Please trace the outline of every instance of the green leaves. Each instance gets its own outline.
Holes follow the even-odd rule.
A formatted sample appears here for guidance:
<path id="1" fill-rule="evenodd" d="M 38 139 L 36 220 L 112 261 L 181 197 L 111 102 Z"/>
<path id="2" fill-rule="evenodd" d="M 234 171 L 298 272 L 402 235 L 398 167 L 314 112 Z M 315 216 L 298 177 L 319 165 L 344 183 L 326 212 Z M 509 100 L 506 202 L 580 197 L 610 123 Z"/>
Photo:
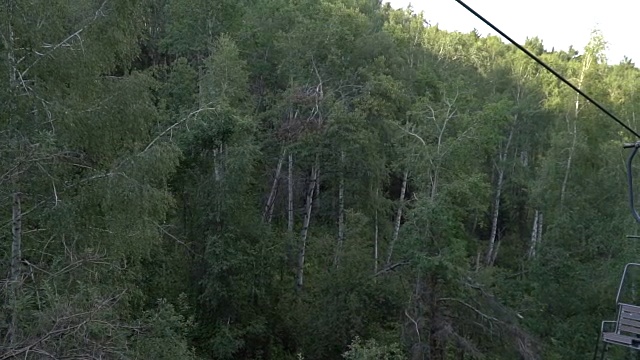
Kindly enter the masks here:
<path id="1" fill-rule="evenodd" d="M 348 351 L 343 354 L 343 358 L 350 360 L 372 360 L 376 359 L 385 360 L 401 360 L 405 358 L 402 354 L 397 344 L 390 346 L 379 345 L 375 340 L 370 340 L 363 342 L 360 338 L 356 337 L 354 341 L 350 346 Z"/>
<path id="2" fill-rule="evenodd" d="M 17 314 L 19 340 L 9 345 L 12 352 L 32 345 L 52 356 L 186 358 L 324 359 L 479 358 L 584 358 L 598 324 L 609 312 L 619 266 L 637 255 L 637 249 L 621 238 L 630 223 L 626 210 L 620 143 L 628 140 L 594 108 L 500 38 L 449 32 L 425 25 L 424 16 L 368 0 L 118 1 L 101 2 L 15 1 L 0 10 L 3 43 L 0 47 L 0 102 L 6 106 L 0 114 L 0 200 L 23 194 L 22 279 L 10 285 L 21 298 L 5 303 L 6 315 Z M 546 50 L 539 38 L 528 38 L 525 46 L 636 126 L 638 71 L 629 62 L 609 67 L 601 54 L 607 42 L 596 32 L 584 52 Z M 9 267 L 13 237 L 6 226 L 0 244 L 0 266 Z M 0 225 L 12 221 L 12 206 L 0 206 Z M 303 264 L 304 287 L 293 288 L 298 263 Z M 305 261 L 296 261 L 302 246 L 297 233 L 304 233 Z"/>
<path id="3" fill-rule="evenodd" d="M 166 299 L 160 299 L 157 303 L 157 307 L 153 309 L 144 312 L 142 323 L 141 330 L 134 339 L 132 352 L 131 356 L 140 357 L 151 356 L 156 359 L 197 359 L 193 348 L 190 348 L 185 340 L 185 336 L 188 331 L 192 330 L 193 324 L 193 318 L 186 318 L 178 312 L 172 304 L 168 303 Z M 187 301 L 183 296 L 181 302 Z"/>
<path id="4" fill-rule="evenodd" d="M 205 61 L 205 74 L 200 80 L 200 97 L 201 104 L 224 104 L 235 107 L 241 105 L 242 101 L 247 98 L 248 75 L 245 69 L 246 63 L 240 57 L 239 50 L 234 42 L 227 36 L 223 35 L 217 39 L 213 51 L 213 55 Z"/>

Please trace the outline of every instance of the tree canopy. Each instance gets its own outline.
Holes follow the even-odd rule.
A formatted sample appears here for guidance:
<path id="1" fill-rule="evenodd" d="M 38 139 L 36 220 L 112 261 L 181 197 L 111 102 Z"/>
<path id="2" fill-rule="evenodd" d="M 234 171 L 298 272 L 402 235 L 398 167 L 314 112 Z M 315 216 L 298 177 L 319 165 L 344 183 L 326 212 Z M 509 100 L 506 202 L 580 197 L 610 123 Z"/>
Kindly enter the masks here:
<path id="1" fill-rule="evenodd" d="M 615 316 L 615 293 L 623 265 L 639 256 L 638 244 L 625 238 L 636 226 L 628 212 L 623 143 L 634 140 L 605 115 L 518 50 L 495 37 L 441 30 L 410 9 L 394 9 L 378 0 L 106 0 L 102 1 L 8 0 L 0 9 L 0 283 L 3 295 L 0 322 L 0 360 L 9 359 L 585 359 L 592 355 L 601 321 Z M 586 49 L 548 50 L 538 37 L 528 39 L 523 45 L 637 129 L 640 71 L 630 59 L 608 66 L 604 53 L 606 40 L 596 31 Z M 610 353 L 631 358 L 629 352 L 614 348 Z"/>

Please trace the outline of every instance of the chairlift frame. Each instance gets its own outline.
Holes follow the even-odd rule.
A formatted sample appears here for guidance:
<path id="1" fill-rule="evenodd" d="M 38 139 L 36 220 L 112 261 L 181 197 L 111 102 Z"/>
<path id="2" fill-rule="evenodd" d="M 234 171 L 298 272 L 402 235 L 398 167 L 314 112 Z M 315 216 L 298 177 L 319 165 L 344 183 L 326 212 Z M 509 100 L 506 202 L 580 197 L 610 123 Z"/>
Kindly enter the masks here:
<path id="1" fill-rule="evenodd" d="M 620 298 L 628 273 L 629 267 L 640 267 L 640 263 L 629 263 L 625 265 L 616 296 L 617 315 L 616 320 L 606 320 L 602 322 L 595 350 L 593 359 L 597 360 L 600 344 L 604 343 L 600 355 L 601 360 L 605 358 L 609 345 L 616 345 L 626 347 L 632 350 L 640 351 L 640 306 L 631 304 L 623 303 Z M 640 215 L 635 207 L 634 200 L 632 162 L 640 147 L 640 141 L 633 143 L 626 143 L 623 147 L 632 149 L 626 163 L 630 209 L 633 217 L 640 224 Z M 627 238 L 639 238 L 639 236 L 633 235 L 628 235 Z"/>
<path id="2" fill-rule="evenodd" d="M 598 355 L 600 342 L 604 343 L 601 353 L 600 360 L 604 359 L 609 345 L 617 345 L 626 347 L 635 350 L 640 350 L 640 306 L 622 302 L 621 299 L 622 290 L 630 267 L 640 267 L 640 263 L 629 263 L 625 265 L 622 277 L 620 281 L 616 298 L 617 314 L 616 320 L 606 320 L 602 322 L 598 340 L 594 354 L 594 360 L 596 360 Z"/>

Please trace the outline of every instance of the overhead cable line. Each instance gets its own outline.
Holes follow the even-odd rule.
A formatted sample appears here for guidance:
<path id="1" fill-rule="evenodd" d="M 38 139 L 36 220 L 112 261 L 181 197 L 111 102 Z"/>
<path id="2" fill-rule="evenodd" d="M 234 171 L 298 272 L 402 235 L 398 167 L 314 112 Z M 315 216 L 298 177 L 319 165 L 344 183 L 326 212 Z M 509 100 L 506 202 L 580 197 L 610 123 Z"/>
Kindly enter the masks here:
<path id="1" fill-rule="evenodd" d="M 461 0 L 454 0 L 498 33 L 505 38 L 520 50 L 526 54 L 540 65 L 550 72 L 563 82 L 585 98 L 587 100 L 592 103 L 599 109 L 610 117 L 619 124 L 638 138 L 640 138 L 640 134 L 627 125 L 616 116 L 605 108 L 600 104 L 570 82 L 560 74 L 532 53 L 528 50 L 519 44 L 470 7 Z"/>

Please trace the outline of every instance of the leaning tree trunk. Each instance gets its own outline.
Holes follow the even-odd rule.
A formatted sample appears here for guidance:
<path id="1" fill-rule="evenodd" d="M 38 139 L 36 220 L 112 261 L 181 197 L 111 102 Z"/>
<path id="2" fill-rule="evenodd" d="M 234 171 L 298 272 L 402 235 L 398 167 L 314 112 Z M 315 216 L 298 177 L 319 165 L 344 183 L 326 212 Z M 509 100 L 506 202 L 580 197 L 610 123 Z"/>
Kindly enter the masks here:
<path id="1" fill-rule="evenodd" d="M 286 152 L 284 148 L 279 160 L 276 169 L 275 175 L 269 196 L 263 212 L 263 219 L 266 223 L 270 224 L 272 219 L 277 190 L 279 183 L 280 175 Z"/>
<path id="2" fill-rule="evenodd" d="M 400 228 L 405 196 L 408 179 L 409 172 L 405 171 L 401 187 L 401 191 L 399 200 L 399 204 L 396 216 L 392 238 L 389 247 L 387 258 L 387 264 L 390 264 L 394 247 L 395 244 L 399 236 L 399 232 Z"/>
<path id="3" fill-rule="evenodd" d="M 571 147 L 569 148 L 569 152 L 565 168 L 565 172 L 561 188 L 560 203 L 561 209 L 564 205 L 565 197 L 570 173 L 572 165 L 573 157 L 575 151 L 577 139 L 577 118 L 573 120 L 573 129 L 571 129 L 570 121 L 567 115 L 567 124 L 568 130 L 572 134 L 572 138 Z M 576 109 L 576 117 L 578 113 Z"/>
<path id="4" fill-rule="evenodd" d="M 501 194 L 504 180 L 504 169 L 498 169 L 498 175 L 495 194 L 494 195 L 492 216 L 491 219 L 491 230 L 489 240 L 489 245 L 485 259 L 485 264 L 489 266 L 492 265 L 494 257 L 494 253 L 497 249 L 496 248 L 497 228 L 499 215 Z"/>
<path id="5" fill-rule="evenodd" d="M 501 240 L 497 240 L 495 243 L 495 247 L 492 258 L 490 264 L 491 265 L 495 264 L 496 259 L 499 252 L 500 247 L 502 242 Z"/>
<path id="6" fill-rule="evenodd" d="M 514 123 L 511 127 L 507 141 L 504 147 L 499 154 L 499 163 L 496 164 L 496 168 L 498 173 L 497 179 L 496 190 L 494 194 L 492 215 L 491 220 L 491 229 L 488 249 L 485 258 L 485 264 L 489 266 L 493 265 L 497 256 L 497 249 L 496 245 L 498 220 L 500 211 L 501 197 L 504 184 L 505 165 L 508 155 L 509 149 L 515 129 L 515 121 L 517 121 L 517 117 L 516 115 Z"/>
<path id="7" fill-rule="evenodd" d="M 317 160 L 316 163 L 312 168 L 311 175 L 311 180 L 307 192 L 305 207 L 305 216 L 303 222 L 303 227 L 301 231 L 301 245 L 298 260 L 298 270 L 296 284 L 299 290 L 303 285 L 304 272 L 305 258 L 309 227 L 313 203 L 314 193 L 319 170 Z"/>

